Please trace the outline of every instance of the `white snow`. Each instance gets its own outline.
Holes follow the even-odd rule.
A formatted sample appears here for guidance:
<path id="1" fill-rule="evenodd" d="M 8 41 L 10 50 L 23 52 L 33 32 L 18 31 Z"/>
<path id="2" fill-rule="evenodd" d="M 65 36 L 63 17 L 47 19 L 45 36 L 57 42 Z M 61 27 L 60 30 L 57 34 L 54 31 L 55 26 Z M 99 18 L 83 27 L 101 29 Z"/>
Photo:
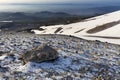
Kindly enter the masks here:
<path id="1" fill-rule="evenodd" d="M 115 26 L 110 28 L 97 33 L 94 35 L 98 35 L 103 36 L 104 35 L 114 37 L 120 37 L 120 24 L 119 24 Z"/>
<path id="2" fill-rule="evenodd" d="M 1 57 L 0 55 L 0 60 L 6 59 L 4 58 L 8 55 L 2 55 Z"/>
<path id="3" fill-rule="evenodd" d="M 0 21 L 1 22 L 6 23 L 10 23 L 14 21 Z"/>
<path id="4" fill-rule="evenodd" d="M 62 25 L 48 26 L 44 27 L 46 26 L 40 27 L 46 29 L 42 31 L 36 30 L 31 30 L 36 33 L 34 34 L 55 34 L 54 32 L 60 27 L 64 29 L 61 30 L 57 33 L 56 34 L 60 34 L 71 35 L 82 38 L 89 40 L 99 40 L 103 42 L 107 42 L 116 44 L 120 44 L 120 38 L 119 40 L 120 34 L 120 23 L 114 26 L 112 26 L 112 27 L 96 33 L 91 34 L 87 33 L 87 31 L 101 25 L 113 22 L 118 21 L 120 20 L 120 11 L 116 11 L 116 12 L 109 13 L 104 15 L 99 16 L 87 19 L 83 21 L 79 22 L 66 25 Z M 118 39 L 112 39 L 112 38 L 110 39 L 106 38 L 90 37 L 85 37 L 88 36 L 98 36 L 113 37 L 118 37 Z"/>

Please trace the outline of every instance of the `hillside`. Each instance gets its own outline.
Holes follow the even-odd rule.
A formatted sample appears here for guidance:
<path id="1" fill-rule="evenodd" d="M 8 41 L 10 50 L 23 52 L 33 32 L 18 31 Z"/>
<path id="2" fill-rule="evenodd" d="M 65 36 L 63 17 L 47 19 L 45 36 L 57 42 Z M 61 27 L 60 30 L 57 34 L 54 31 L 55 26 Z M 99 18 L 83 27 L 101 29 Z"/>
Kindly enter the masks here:
<path id="1" fill-rule="evenodd" d="M 4 31 L 0 31 L 0 80 L 119 80 L 120 78 L 120 45 L 116 45 L 120 43 L 120 37 L 119 33 L 120 27 L 119 28 L 120 23 L 119 14 L 120 16 L 120 11 L 119 11 L 92 18 L 87 19 L 80 22 L 69 24 L 63 25 L 43 26 L 38 29 L 31 31 L 37 33 L 35 34 L 34 34 L 26 32 Z M 43 46 L 43 45 L 48 45 L 44 47 Z M 35 35 L 37 34 L 42 34 L 40 35 Z M 91 40 L 95 40 L 96 41 L 91 41 Z M 111 44 L 111 43 L 115 43 L 116 44 Z"/>
<path id="2" fill-rule="evenodd" d="M 114 79 L 119 80 L 120 78 L 120 46 L 101 42 L 97 41 L 90 41 L 75 37 L 71 36 L 59 35 L 38 35 L 26 33 L 17 33 L 13 32 L 11 33 L 1 33 L 0 36 L 0 80 L 116 80 Z M 42 45 L 42 44 L 46 44 L 50 46 L 56 50 L 59 54 L 57 59 L 52 61 L 47 61 L 39 63 L 30 61 L 24 65 L 23 66 L 22 61 L 19 57 L 23 54 L 28 50 L 33 50 L 34 47 Z"/>
<path id="3" fill-rule="evenodd" d="M 95 17 L 83 20 L 83 21 L 75 23 L 64 25 L 58 25 L 48 26 L 44 26 L 40 27 L 40 30 L 38 29 L 39 30 L 35 29 L 31 31 L 36 33 L 34 34 L 60 34 L 71 35 L 85 39 L 90 40 L 99 40 L 105 42 L 113 43 L 116 44 L 120 44 L 120 32 L 119 34 L 120 28 L 120 11 L 118 11 L 110 13 Z"/>

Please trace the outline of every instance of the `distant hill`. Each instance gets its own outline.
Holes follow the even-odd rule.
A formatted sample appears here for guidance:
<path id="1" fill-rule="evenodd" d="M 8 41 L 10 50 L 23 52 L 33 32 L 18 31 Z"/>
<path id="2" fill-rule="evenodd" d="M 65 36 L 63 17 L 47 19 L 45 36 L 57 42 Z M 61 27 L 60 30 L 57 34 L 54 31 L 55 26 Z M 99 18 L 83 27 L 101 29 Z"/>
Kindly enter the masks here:
<path id="1" fill-rule="evenodd" d="M 67 13 L 61 12 L 54 12 L 44 11 L 42 12 L 37 12 L 33 14 L 35 17 L 41 17 L 46 18 L 59 17 L 68 17 L 73 16 Z"/>
<path id="2" fill-rule="evenodd" d="M 37 28 L 41 26 L 48 25 L 52 25 L 63 24 L 67 24 L 76 22 L 80 21 L 89 17 L 93 17 L 91 16 L 86 16 L 72 15 L 67 13 L 61 12 L 54 12 L 44 11 L 42 12 L 30 13 L 18 12 L 12 13 L 8 12 L 4 13 L 0 13 L 0 28 L 3 30 L 19 30 L 23 29 L 21 30 L 28 29 Z"/>
<path id="3" fill-rule="evenodd" d="M 103 14 L 113 12 L 119 10 L 120 10 L 120 6 L 105 6 L 101 7 L 89 8 L 90 10 L 95 11 L 97 12 L 95 13 Z"/>
<path id="4" fill-rule="evenodd" d="M 43 11 L 43 12 L 29 13 L 20 12 L 12 13 L 0 13 L 0 20 L 6 20 L 19 21 L 28 21 L 39 20 L 49 18 L 59 18 L 63 17 L 61 18 L 66 17 L 70 17 L 74 16 L 66 13 L 60 12 L 55 13 L 53 12 Z"/>

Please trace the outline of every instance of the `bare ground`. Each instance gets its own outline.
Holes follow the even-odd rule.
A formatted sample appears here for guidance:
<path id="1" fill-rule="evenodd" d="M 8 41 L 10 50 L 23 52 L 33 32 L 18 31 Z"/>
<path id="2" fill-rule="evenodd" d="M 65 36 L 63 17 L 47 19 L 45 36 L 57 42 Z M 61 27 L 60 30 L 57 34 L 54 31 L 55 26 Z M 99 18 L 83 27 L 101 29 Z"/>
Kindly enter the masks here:
<path id="1" fill-rule="evenodd" d="M 114 21 L 116 22 L 112 22 L 101 25 L 87 31 L 87 33 L 93 34 L 104 30 L 112 27 L 119 24 L 120 22 L 120 21 Z"/>

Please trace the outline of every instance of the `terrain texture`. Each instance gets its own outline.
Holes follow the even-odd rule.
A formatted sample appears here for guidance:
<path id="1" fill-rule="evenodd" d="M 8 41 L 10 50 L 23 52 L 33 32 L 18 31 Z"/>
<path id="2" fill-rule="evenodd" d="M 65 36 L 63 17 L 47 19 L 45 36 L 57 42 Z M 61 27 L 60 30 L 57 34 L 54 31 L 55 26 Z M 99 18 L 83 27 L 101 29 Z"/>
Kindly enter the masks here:
<path id="1" fill-rule="evenodd" d="M 91 41 L 71 36 L 59 35 L 53 35 L 49 34 L 42 35 L 38 35 L 26 33 L 22 33 L 18 32 L 19 33 L 11 32 L 1 32 L 0 35 L 0 80 L 119 80 L 120 78 L 120 45 L 117 45 L 104 42 L 96 41 Z M 39 63 L 30 61 L 24 65 L 22 64 L 22 60 L 18 58 L 28 50 L 30 50 L 36 47 L 42 45 L 42 44 L 46 44 L 56 50 L 59 54 L 57 59 L 51 61 L 47 61 Z"/>

